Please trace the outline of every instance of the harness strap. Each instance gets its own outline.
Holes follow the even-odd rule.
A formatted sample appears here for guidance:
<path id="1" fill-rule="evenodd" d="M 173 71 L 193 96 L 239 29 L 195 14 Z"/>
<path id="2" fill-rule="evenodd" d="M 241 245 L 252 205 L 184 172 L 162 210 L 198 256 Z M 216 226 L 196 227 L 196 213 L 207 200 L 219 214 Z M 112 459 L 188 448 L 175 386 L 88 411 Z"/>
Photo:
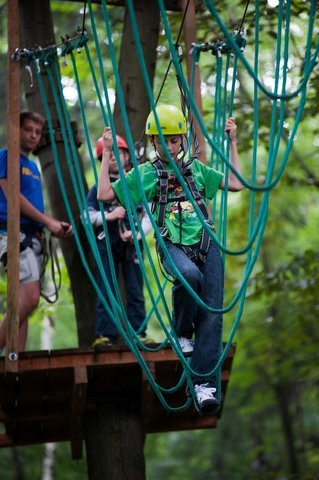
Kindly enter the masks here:
<path id="1" fill-rule="evenodd" d="M 156 170 L 159 181 L 159 194 L 154 201 L 152 211 L 154 211 L 154 203 L 159 204 L 157 223 L 162 237 L 166 237 L 168 233 L 168 229 L 165 226 L 165 216 L 167 204 L 175 200 L 172 198 L 168 200 L 168 173 L 158 157 L 152 164 Z M 208 211 L 205 202 L 203 202 L 201 193 L 198 189 L 194 179 L 192 170 L 190 166 L 194 158 L 192 158 L 185 164 L 181 170 L 181 173 L 187 184 L 193 197 L 201 211 L 206 223 L 214 227 L 209 218 Z M 196 254 L 191 246 L 182 245 L 181 230 L 181 225 L 180 228 L 180 243 L 182 248 L 189 258 L 205 263 L 210 241 L 210 235 L 204 228 L 201 237 L 201 241 L 198 256 Z M 179 206 L 180 226 L 181 224 L 181 219 L 180 202 L 184 200 L 186 196 L 175 198 L 179 202 Z"/>
<path id="2" fill-rule="evenodd" d="M 214 227 L 209 217 L 207 208 L 205 202 L 203 202 L 199 191 L 197 187 L 193 176 L 192 171 L 188 163 L 184 168 L 185 172 L 183 170 L 183 175 L 188 185 L 193 197 L 201 211 L 202 214 L 205 219 L 206 223 Z M 210 241 L 210 235 L 204 228 L 202 232 L 200 247 L 198 255 L 198 259 L 200 262 L 205 263 L 209 247 Z"/>
<path id="3" fill-rule="evenodd" d="M 160 230 L 164 229 L 165 217 L 166 209 L 168 201 L 168 172 L 164 167 L 160 159 L 157 159 L 153 164 L 157 172 L 157 175 L 159 179 L 159 195 L 157 203 L 158 203 L 159 207 L 157 223 Z M 166 236 L 167 234 L 167 228 L 166 230 Z M 162 236 L 162 231 L 161 234 Z"/>
<path id="4" fill-rule="evenodd" d="M 20 224 L 20 232 L 24 233 L 27 236 L 35 237 L 39 238 L 42 234 L 43 231 L 44 230 L 39 227 L 34 226 L 30 225 Z M 0 230 L 3 230 L 7 231 L 8 230 L 6 221 L 2 221 L 1 223 L 0 221 Z"/>
<path id="5" fill-rule="evenodd" d="M 53 235 L 51 234 L 49 235 L 48 244 L 45 236 L 42 242 L 43 253 L 43 260 L 42 269 L 40 277 L 40 281 L 44 276 L 47 265 L 50 260 L 51 264 L 51 277 L 54 289 L 52 293 L 49 294 L 44 291 L 42 287 L 42 282 L 40 282 L 41 288 L 40 294 L 48 303 L 53 304 L 58 300 L 59 296 L 59 291 L 61 287 L 62 281 L 62 276 L 57 252 L 53 244 Z"/>
<path id="6" fill-rule="evenodd" d="M 52 234 L 50 234 L 48 245 L 45 236 L 41 230 L 35 230 L 30 227 L 26 230 L 25 226 L 21 226 L 21 231 L 25 234 L 25 238 L 20 242 L 19 247 L 20 254 L 28 248 L 33 248 L 33 238 L 36 238 L 41 243 L 43 260 L 42 262 L 40 276 L 40 295 L 49 303 L 53 304 L 58 300 L 59 292 L 62 281 L 62 276 L 57 253 L 52 244 Z M 50 258 L 51 260 L 51 274 L 54 290 L 53 294 L 47 295 L 43 290 L 41 281 L 44 276 L 47 264 Z M 7 251 L 1 256 L 0 260 L 5 269 L 7 266 Z M 0 222 L 0 229 L 6 229 L 6 222 Z M 56 280 L 56 271 L 58 275 L 58 280 Z"/>

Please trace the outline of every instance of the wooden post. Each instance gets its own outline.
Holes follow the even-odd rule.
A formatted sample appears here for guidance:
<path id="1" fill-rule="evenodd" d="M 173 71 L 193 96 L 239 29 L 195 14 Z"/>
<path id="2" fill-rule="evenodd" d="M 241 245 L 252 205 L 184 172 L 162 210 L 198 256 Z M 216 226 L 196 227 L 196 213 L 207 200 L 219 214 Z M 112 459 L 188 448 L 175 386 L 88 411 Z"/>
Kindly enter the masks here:
<path id="1" fill-rule="evenodd" d="M 192 64 L 193 60 L 190 54 L 192 43 L 196 43 L 196 19 L 195 4 L 194 0 L 190 0 L 184 22 L 184 36 L 186 52 L 187 75 L 189 86 L 191 80 Z M 201 83 L 199 66 L 197 67 L 195 72 L 194 85 L 194 98 L 199 111 L 202 115 Z M 199 159 L 204 163 L 206 163 L 206 147 L 205 140 L 197 121 L 194 117 L 194 125 L 199 144 L 200 152 Z M 184 15 L 188 0 L 180 0 L 180 7 Z"/>
<path id="2" fill-rule="evenodd" d="M 19 196 L 20 190 L 20 127 L 19 123 L 20 109 L 20 67 L 19 62 L 12 59 L 11 56 L 15 49 L 19 47 L 19 0 L 7 0 L 8 24 L 8 82 L 7 87 L 8 97 L 7 120 L 8 154 L 7 174 L 8 186 L 7 211 L 8 244 L 7 255 L 8 263 L 7 286 L 7 313 L 8 323 L 6 343 L 6 370 L 10 372 L 16 372 L 18 368 L 19 311 L 19 242 L 20 220 L 20 200 Z"/>

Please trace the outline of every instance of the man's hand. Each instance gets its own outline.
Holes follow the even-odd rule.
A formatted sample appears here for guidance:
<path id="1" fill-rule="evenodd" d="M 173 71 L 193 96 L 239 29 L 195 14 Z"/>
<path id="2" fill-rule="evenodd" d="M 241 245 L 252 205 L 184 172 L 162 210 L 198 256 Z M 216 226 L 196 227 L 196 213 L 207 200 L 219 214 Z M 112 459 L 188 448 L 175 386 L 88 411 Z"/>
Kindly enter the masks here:
<path id="1" fill-rule="evenodd" d="M 132 242 L 133 240 L 133 236 L 131 230 L 126 230 L 123 232 L 120 231 L 120 237 L 123 242 Z"/>
<path id="2" fill-rule="evenodd" d="M 109 221 L 113 221 L 117 220 L 124 219 L 125 215 L 126 215 L 126 211 L 123 207 L 119 206 L 117 206 L 111 212 L 107 212 L 105 215 L 106 220 Z"/>
<path id="3" fill-rule="evenodd" d="M 64 233 L 61 238 L 68 238 L 73 235 L 73 230 L 72 225 L 66 222 L 62 221 L 60 222 L 63 229 Z"/>
<path id="4" fill-rule="evenodd" d="M 70 237 L 73 233 L 72 226 L 68 223 L 63 221 L 59 221 L 55 219 L 52 217 L 48 217 L 48 220 L 45 225 L 52 234 L 58 238 L 66 238 Z"/>

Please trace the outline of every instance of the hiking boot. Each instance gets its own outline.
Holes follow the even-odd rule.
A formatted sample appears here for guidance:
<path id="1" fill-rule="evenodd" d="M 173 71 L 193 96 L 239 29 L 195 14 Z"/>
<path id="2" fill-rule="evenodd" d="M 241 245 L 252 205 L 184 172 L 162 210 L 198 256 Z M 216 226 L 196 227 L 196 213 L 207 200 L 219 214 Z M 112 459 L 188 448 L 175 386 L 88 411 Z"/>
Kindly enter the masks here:
<path id="1" fill-rule="evenodd" d="M 191 339 L 184 337 L 179 337 L 178 340 L 182 351 L 184 355 L 189 355 L 193 352 L 194 346 L 194 341 Z"/>
<path id="2" fill-rule="evenodd" d="M 200 413 L 204 415 L 208 415 L 214 413 L 215 407 L 220 404 L 219 400 L 214 395 L 216 392 L 216 388 L 211 386 L 208 382 L 204 384 L 200 384 L 194 386 L 197 402 L 195 402 L 195 407 Z"/>
<path id="3" fill-rule="evenodd" d="M 138 339 L 146 346 L 151 346 L 155 344 L 156 344 L 155 340 L 154 340 L 146 335 L 145 336 L 141 335 L 138 335 Z"/>
<path id="4" fill-rule="evenodd" d="M 93 348 L 98 351 L 106 348 L 110 348 L 114 346 L 114 344 L 109 337 L 104 336 L 100 336 L 96 338 L 92 345 Z"/>

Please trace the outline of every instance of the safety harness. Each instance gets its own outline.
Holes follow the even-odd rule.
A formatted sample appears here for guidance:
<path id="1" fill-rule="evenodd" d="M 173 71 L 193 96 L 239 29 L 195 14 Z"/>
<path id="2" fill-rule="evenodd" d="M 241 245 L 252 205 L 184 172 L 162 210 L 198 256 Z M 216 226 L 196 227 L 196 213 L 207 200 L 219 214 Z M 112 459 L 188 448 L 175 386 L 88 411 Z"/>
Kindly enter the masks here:
<path id="1" fill-rule="evenodd" d="M 43 230 L 34 228 L 33 226 L 21 225 L 19 230 L 25 235 L 22 241 L 20 241 L 19 249 L 20 253 L 29 248 L 33 249 L 33 238 L 35 238 L 41 243 L 42 251 L 41 253 L 43 258 L 40 275 L 40 294 L 47 302 L 51 304 L 55 303 L 58 299 L 62 281 L 62 276 L 57 253 L 52 243 L 52 234 L 47 238 Z M 42 279 L 43 279 L 47 265 L 50 260 L 51 264 L 51 277 L 54 289 L 52 293 L 48 294 L 44 291 Z M 0 261 L 5 269 L 7 268 L 7 252 L 5 251 L 1 256 Z M 7 222 L 5 221 L 0 222 L 0 230 L 4 230 L 7 231 Z"/>
<path id="2" fill-rule="evenodd" d="M 165 224 L 165 215 L 168 202 L 169 203 L 178 203 L 178 208 L 180 219 L 179 223 L 180 241 L 180 246 L 189 258 L 195 262 L 205 264 L 207 253 L 209 248 L 210 240 L 210 234 L 203 228 L 199 250 L 198 252 L 191 246 L 182 244 L 182 231 L 181 220 L 182 209 L 180 203 L 188 199 L 186 195 L 168 198 L 169 180 L 169 174 L 158 157 L 152 164 L 156 170 L 159 182 L 159 194 L 155 198 L 153 202 L 152 211 L 154 211 L 156 203 L 159 205 L 157 223 L 161 236 L 167 240 L 169 240 L 168 235 L 168 230 Z M 194 179 L 192 170 L 190 166 L 195 157 L 194 157 L 184 164 L 180 170 L 182 176 L 186 183 L 204 218 L 206 223 L 210 225 L 214 230 L 214 226 L 209 217 L 205 202 L 202 200 L 203 196 L 198 189 Z"/>

